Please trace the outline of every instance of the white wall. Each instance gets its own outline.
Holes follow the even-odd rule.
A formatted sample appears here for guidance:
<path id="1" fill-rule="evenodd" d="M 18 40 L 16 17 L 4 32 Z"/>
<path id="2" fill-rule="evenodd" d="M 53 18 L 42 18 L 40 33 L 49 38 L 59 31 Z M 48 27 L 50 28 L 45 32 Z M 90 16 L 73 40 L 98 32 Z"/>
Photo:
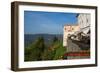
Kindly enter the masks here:
<path id="1" fill-rule="evenodd" d="M 13 0 L 0 0 L 0 73 L 14 73 L 14 72 L 10 70 L 10 62 L 11 56 L 10 58 L 11 50 L 11 45 L 10 47 L 11 43 L 10 45 L 11 41 L 10 37 L 11 31 L 10 33 L 11 29 L 10 31 L 11 27 L 11 21 L 10 23 L 11 19 L 10 20 L 11 16 L 10 11 L 11 6 L 10 5 L 11 1 L 15 1 Z M 41 72 L 46 73 L 58 73 L 56 72 L 63 73 L 99 73 L 100 71 L 100 66 L 96 67 L 81 68 L 65 69 L 48 70 L 32 71 L 27 71 L 24 73 L 34 73 L 32 72 L 37 73 L 43 73 Z M 79 4 L 83 5 L 81 4 L 86 5 L 99 5 L 99 9 L 99 12 L 97 13 L 100 13 L 100 7 L 99 2 L 100 4 L 100 0 L 18 0 L 21 1 L 35 1 L 39 2 L 38 1 L 42 2 L 51 3 L 55 3 L 70 4 L 77 4 L 81 5 Z M 97 15 L 99 16 L 98 19 L 100 19 L 100 14 L 99 14 Z M 99 59 L 99 66 L 100 64 L 100 58 Z M 99 38 L 100 36 L 100 32 L 98 36 Z M 99 41 L 100 44 L 100 38 L 98 39 Z M 98 27 L 99 29 L 100 25 L 98 25 Z M 99 48 L 98 51 L 100 52 L 100 50 Z M 100 23 L 100 22 L 99 20 L 98 24 Z M 97 30 L 100 31 L 100 29 Z M 99 54 L 100 57 L 100 53 L 99 53 Z M 20 72 L 23 73 L 25 72 Z M 100 46 L 98 47 L 100 48 Z"/>
<path id="2" fill-rule="evenodd" d="M 81 13 L 80 15 L 79 13 L 78 20 L 78 24 L 80 25 L 80 29 L 85 33 L 86 33 L 90 30 L 91 22 L 90 20 L 91 18 L 90 14 L 85 14 Z M 88 19 L 88 23 L 87 21 Z"/>
<path id="3" fill-rule="evenodd" d="M 81 13 L 83 14 L 79 14 L 78 19 L 78 24 L 79 24 L 81 29 L 87 27 L 88 25 L 89 27 L 91 23 L 90 20 L 91 19 L 90 14 L 85 14 Z M 88 19 L 88 23 L 87 21 Z"/>

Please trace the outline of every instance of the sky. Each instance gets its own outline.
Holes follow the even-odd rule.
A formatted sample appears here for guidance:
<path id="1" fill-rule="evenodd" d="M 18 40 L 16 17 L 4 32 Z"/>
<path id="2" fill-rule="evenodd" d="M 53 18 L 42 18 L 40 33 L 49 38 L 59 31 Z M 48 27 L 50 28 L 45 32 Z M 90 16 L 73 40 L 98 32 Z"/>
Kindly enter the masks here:
<path id="1" fill-rule="evenodd" d="M 71 24 L 69 25 L 73 25 L 77 24 L 77 16 L 76 18 L 77 13 L 71 13 L 57 12 L 49 12 L 35 11 L 24 11 L 24 33 L 27 34 L 63 34 L 63 29 L 64 25 Z"/>

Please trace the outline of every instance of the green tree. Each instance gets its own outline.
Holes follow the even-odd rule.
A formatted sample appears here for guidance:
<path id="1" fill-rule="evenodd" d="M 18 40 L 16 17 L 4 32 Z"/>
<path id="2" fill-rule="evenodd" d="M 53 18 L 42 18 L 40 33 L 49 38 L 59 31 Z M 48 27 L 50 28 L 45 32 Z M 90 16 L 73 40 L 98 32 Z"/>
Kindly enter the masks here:
<path id="1" fill-rule="evenodd" d="M 53 39 L 53 42 L 57 42 L 58 40 L 59 39 L 55 36 Z"/>
<path id="2" fill-rule="evenodd" d="M 38 60 L 41 60 L 41 56 L 45 48 L 45 45 L 43 37 L 39 37 L 36 42 L 34 46 L 35 46 L 36 49 L 37 47 L 38 52 L 36 53 L 38 53 L 37 57 L 38 55 Z"/>
<path id="3" fill-rule="evenodd" d="M 34 61 L 41 60 L 41 56 L 45 48 L 44 40 L 43 37 L 38 37 L 35 42 L 34 42 L 26 48 L 25 49 L 25 61 Z"/>

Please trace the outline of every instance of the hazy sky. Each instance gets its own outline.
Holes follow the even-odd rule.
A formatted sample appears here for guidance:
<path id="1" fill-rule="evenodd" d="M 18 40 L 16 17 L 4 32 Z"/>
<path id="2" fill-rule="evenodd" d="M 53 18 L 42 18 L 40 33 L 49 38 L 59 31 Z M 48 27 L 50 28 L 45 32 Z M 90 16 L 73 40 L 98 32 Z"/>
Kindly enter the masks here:
<path id="1" fill-rule="evenodd" d="M 69 24 L 73 24 L 71 25 L 77 24 L 77 19 L 76 15 L 78 14 L 74 13 L 68 13 L 54 12 L 47 12 L 33 11 L 24 11 L 24 30 L 25 34 L 43 34 L 41 33 L 46 34 L 63 34 L 63 26 Z"/>

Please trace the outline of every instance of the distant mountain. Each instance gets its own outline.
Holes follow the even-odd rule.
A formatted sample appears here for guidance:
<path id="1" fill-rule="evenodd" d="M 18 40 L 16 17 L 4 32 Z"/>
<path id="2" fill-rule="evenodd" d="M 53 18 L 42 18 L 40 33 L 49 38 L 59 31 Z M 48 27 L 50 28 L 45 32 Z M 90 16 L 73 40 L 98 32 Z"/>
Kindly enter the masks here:
<path id="1" fill-rule="evenodd" d="M 26 47 L 28 45 L 35 41 L 38 37 L 43 37 L 45 41 L 46 46 L 47 45 L 50 45 L 52 42 L 54 37 L 57 37 L 59 39 L 57 40 L 63 41 L 63 34 L 24 34 L 24 43 Z"/>

